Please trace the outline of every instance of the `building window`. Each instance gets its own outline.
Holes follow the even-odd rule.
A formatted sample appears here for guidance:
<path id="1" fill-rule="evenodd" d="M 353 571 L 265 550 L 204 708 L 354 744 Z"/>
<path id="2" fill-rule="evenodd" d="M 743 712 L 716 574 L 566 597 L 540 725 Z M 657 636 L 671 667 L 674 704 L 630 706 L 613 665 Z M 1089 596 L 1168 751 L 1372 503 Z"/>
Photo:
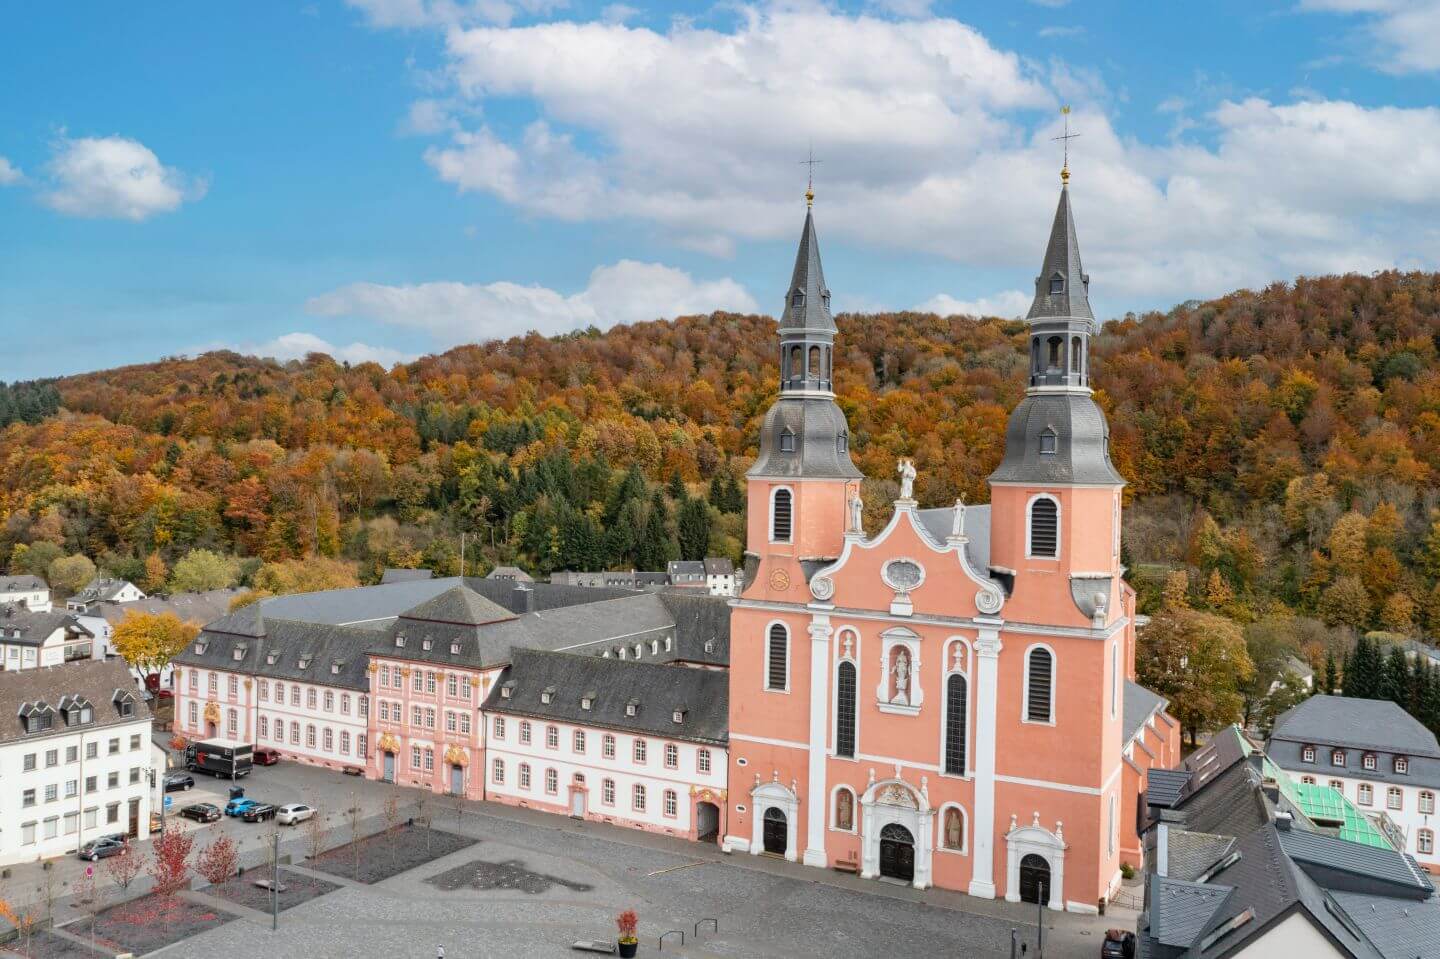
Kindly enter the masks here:
<path id="1" fill-rule="evenodd" d="M 1372 753 L 1365 753 L 1362 758 L 1363 769 L 1371 771 L 1375 770 L 1377 766 L 1377 757 Z"/>
<path id="2" fill-rule="evenodd" d="M 964 775 L 966 767 L 968 720 L 968 685 L 965 675 L 953 673 L 946 679 L 945 756 L 945 772 L 954 775 Z"/>
<path id="3" fill-rule="evenodd" d="M 527 763 L 521 763 L 519 767 L 519 784 L 520 788 L 528 790 L 531 785 L 531 766 Z"/>
<path id="4" fill-rule="evenodd" d="M 229 736 L 233 738 L 237 735 L 238 723 L 237 711 L 230 708 L 227 712 L 227 731 Z"/>
<path id="5" fill-rule="evenodd" d="M 1435 794 L 1430 791 L 1422 791 L 1419 795 L 1419 809 L 1420 813 L 1427 815 L 1433 814 L 1435 810 Z"/>
<path id="6" fill-rule="evenodd" d="M 435 694 L 437 686 L 437 680 L 436 673 L 432 671 L 425 671 L 425 692 L 428 694 Z"/>
<path id="7" fill-rule="evenodd" d="M 506 735 L 506 721 L 504 717 L 494 717 L 493 728 L 493 737 L 498 740 L 503 740 Z"/>
<path id="8" fill-rule="evenodd" d="M 703 774 L 709 774 L 712 769 L 711 754 L 709 750 L 701 747 L 697 752 L 697 771 Z"/>
<path id="9" fill-rule="evenodd" d="M 531 744 L 531 725 L 529 721 L 521 721 L 519 728 L 519 740 L 521 744 L 526 745 Z"/>
<path id="10" fill-rule="evenodd" d="M 1058 503 L 1054 498 L 1047 496 L 1039 496 L 1031 503 L 1029 517 L 1029 557 L 1054 558 L 1058 556 Z"/>
<path id="11" fill-rule="evenodd" d="M 212 696 L 218 694 L 218 673 L 211 672 L 208 677 L 208 688 L 209 692 Z"/>
<path id="12" fill-rule="evenodd" d="M 572 741 L 572 747 L 574 752 L 583 754 L 586 749 L 586 739 L 585 732 L 581 730 L 577 730 L 573 732 Z"/>
<path id="13" fill-rule="evenodd" d="M 368 757 L 367 746 L 367 734 L 357 734 L 356 739 L 356 755 L 362 759 Z"/>
<path id="14" fill-rule="evenodd" d="M 672 743 L 667 743 L 664 748 L 664 764 L 666 768 L 674 769 L 678 768 L 678 747 Z"/>
<path id="15" fill-rule="evenodd" d="M 637 812 L 644 812 L 646 808 L 646 787 L 642 784 L 636 783 L 633 788 L 632 801 L 633 809 Z"/>
<path id="16" fill-rule="evenodd" d="M 856 668 L 853 662 L 842 661 L 837 668 L 836 717 L 836 755 L 851 758 L 855 756 L 856 742 L 856 724 L 857 688 Z"/>
<path id="17" fill-rule="evenodd" d="M 546 727 L 546 747 L 553 749 L 558 748 L 558 727 L 551 725 Z"/>
<path id="18" fill-rule="evenodd" d="M 1344 750 L 1337 749 L 1332 751 L 1331 760 L 1333 766 L 1342 767 L 1346 765 L 1346 754 Z"/>
<path id="19" fill-rule="evenodd" d="M 471 733 L 471 720 L 469 712 L 463 712 L 458 714 L 460 722 L 460 734 L 467 735 Z"/>
<path id="20" fill-rule="evenodd" d="M 301 690 L 299 685 L 291 685 L 291 705 L 297 707 L 300 705 Z"/>
<path id="21" fill-rule="evenodd" d="M 458 725 L 457 715 L 452 711 L 448 710 L 445 713 L 445 722 L 447 732 L 454 733 L 457 731 Z"/>
<path id="22" fill-rule="evenodd" d="M 1061 274 L 1056 273 L 1051 276 L 1049 283 L 1049 292 L 1053 295 L 1064 294 L 1064 279 Z M 1052 342 L 1052 361 L 1058 360 L 1058 355 L 1053 355 L 1058 353 L 1058 347 Z"/>
<path id="23" fill-rule="evenodd" d="M 602 740 L 602 754 L 604 758 L 610 759 L 614 759 L 616 754 L 616 741 L 613 735 L 605 734 Z"/>
<path id="24" fill-rule="evenodd" d="M 1402 790 L 1398 787 L 1392 786 L 1387 789 L 1387 809 L 1398 811 L 1402 809 L 1403 803 L 1403 795 Z"/>
<path id="25" fill-rule="evenodd" d="M 1367 806 L 1373 805 L 1373 788 L 1370 784 L 1362 783 L 1357 787 L 1357 801 L 1358 805 Z"/>
<path id="26" fill-rule="evenodd" d="M 1026 658 L 1025 706 L 1024 714 L 1026 721 L 1034 723 L 1053 723 L 1053 655 L 1049 649 L 1044 647 L 1033 647 Z"/>
<path id="27" fill-rule="evenodd" d="M 1330 779 L 1328 783 L 1329 787 L 1334 789 L 1343 795 L 1344 789 L 1343 781 L 1334 779 Z"/>
<path id="28" fill-rule="evenodd" d="M 647 747 L 646 740 L 639 738 L 634 740 L 633 751 L 633 761 L 638 764 L 644 764 L 646 760 Z"/>
<path id="29" fill-rule="evenodd" d="M 1401 775 L 1408 774 L 1408 759 L 1404 757 L 1396 757 L 1394 760 L 1394 772 Z"/>
<path id="30" fill-rule="evenodd" d="M 780 439 L 780 450 L 787 453 L 795 451 L 795 434 L 787 428 L 782 431 Z"/>
<path id="31" fill-rule="evenodd" d="M 268 718 L 262 715 L 263 716 L 258 717 L 258 738 L 268 738 Z"/>
<path id="32" fill-rule="evenodd" d="M 313 749 L 316 744 L 316 727 L 312 724 L 307 726 L 306 731 L 306 746 Z"/>
<path id="33" fill-rule="evenodd" d="M 676 817 L 678 812 L 677 794 L 672 790 L 665 790 L 663 798 L 663 811 L 665 816 L 672 818 Z"/>
<path id="34" fill-rule="evenodd" d="M 333 730 L 327 727 L 323 731 L 322 743 L 323 749 L 327 752 L 332 752 L 334 747 L 333 736 Z"/>
<path id="35" fill-rule="evenodd" d="M 324 693 L 323 704 L 323 708 L 325 712 L 333 712 L 334 708 L 334 692 L 328 690 Z"/>
<path id="36" fill-rule="evenodd" d="M 434 767 L 434 760 L 435 754 L 433 748 L 426 748 L 424 752 L 424 769 L 427 771 L 433 771 Z"/>
<path id="37" fill-rule="evenodd" d="M 1316 752 L 1315 747 L 1306 745 L 1302 750 L 1302 761 L 1306 763 L 1314 763 L 1315 761 Z"/>
<path id="38" fill-rule="evenodd" d="M 781 488 L 774 491 L 772 498 L 771 519 L 771 541 L 779 543 L 790 543 L 792 534 L 792 518 L 793 494 L 789 489 Z"/>
<path id="39" fill-rule="evenodd" d="M 238 676 L 231 675 L 228 679 L 228 690 L 231 697 L 238 695 Z"/>
<path id="40" fill-rule="evenodd" d="M 941 824 L 941 848 L 947 850 L 963 853 L 966 849 L 966 819 L 964 811 L 960 807 L 951 805 L 945 808 Z"/>
<path id="41" fill-rule="evenodd" d="M 285 737 L 285 721 L 281 719 L 276 719 L 274 727 L 274 733 L 276 741 L 283 742 Z"/>
<path id="42" fill-rule="evenodd" d="M 547 794 L 554 795 L 558 793 L 558 775 L 556 770 L 552 768 L 547 768 L 545 772 L 545 791 Z"/>
<path id="43" fill-rule="evenodd" d="M 342 693 L 340 700 L 340 711 L 342 715 L 349 715 L 351 707 L 351 697 L 349 693 Z"/>
<path id="44" fill-rule="evenodd" d="M 1047 429 L 1041 433 L 1039 440 L 1039 452 L 1044 455 L 1054 455 L 1057 451 L 1057 435 L 1053 429 Z"/>
<path id="45" fill-rule="evenodd" d="M 369 714 L 368 698 L 365 694 L 357 697 L 357 712 L 359 717 L 363 718 L 367 718 Z"/>
<path id="46" fill-rule="evenodd" d="M 1302 783 L 1308 785 L 1315 785 L 1316 781 L 1314 776 L 1307 776 L 1302 776 Z"/>
<path id="47" fill-rule="evenodd" d="M 854 831 L 855 793 L 847 787 L 842 786 L 835 791 L 833 806 L 832 828 L 843 831 Z"/>
<path id="48" fill-rule="evenodd" d="M 503 785 L 505 781 L 505 771 L 504 760 L 497 758 L 492 761 L 492 782 L 498 785 Z"/>
<path id="49" fill-rule="evenodd" d="M 411 767 L 414 769 L 420 769 L 421 755 L 420 747 L 416 746 L 412 746 L 411 751 Z"/>
<path id="50" fill-rule="evenodd" d="M 342 730 L 340 734 L 340 753 L 343 755 L 348 755 L 350 751 L 351 741 L 351 734 L 347 731 Z"/>
<path id="51" fill-rule="evenodd" d="M 192 700 L 189 704 L 189 724 L 192 728 L 198 726 L 198 704 Z"/>
<path id="52" fill-rule="evenodd" d="M 788 628 L 782 623 L 773 623 L 768 630 L 767 653 L 766 689 L 774 691 L 788 691 Z"/>
<path id="53" fill-rule="evenodd" d="M 411 724 L 416 727 L 421 727 L 423 724 L 423 708 L 417 705 L 412 705 L 412 715 Z"/>
<path id="54" fill-rule="evenodd" d="M 1434 832 L 1430 829 L 1419 829 L 1417 833 L 1417 853 L 1425 855 L 1430 855 L 1434 853 Z"/>
<path id="55" fill-rule="evenodd" d="M 452 672 L 446 677 L 446 691 L 448 696 L 453 698 L 457 696 L 458 692 L 458 678 L 456 674 Z"/>
<path id="56" fill-rule="evenodd" d="M 615 801 L 615 781 L 607 778 L 602 781 L 601 799 L 603 804 L 608 805 L 614 805 Z"/>

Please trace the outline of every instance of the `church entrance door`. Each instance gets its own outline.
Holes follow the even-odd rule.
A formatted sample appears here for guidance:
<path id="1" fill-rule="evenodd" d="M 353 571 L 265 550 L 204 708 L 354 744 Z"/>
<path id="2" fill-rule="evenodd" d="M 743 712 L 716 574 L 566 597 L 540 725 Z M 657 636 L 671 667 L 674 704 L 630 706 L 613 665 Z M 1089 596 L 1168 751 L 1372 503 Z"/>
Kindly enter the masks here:
<path id="1" fill-rule="evenodd" d="M 1021 861 L 1019 869 L 1020 894 L 1022 901 L 1030 903 L 1040 903 L 1048 899 L 1051 886 L 1050 865 L 1044 857 L 1034 854 L 1027 854 Z"/>
<path id="2" fill-rule="evenodd" d="M 784 811 L 776 807 L 769 807 L 764 814 L 763 835 L 763 848 L 766 853 L 782 856 L 786 854 L 788 847 L 788 821 Z"/>
<path id="3" fill-rule="evenodd" d="M 879 871 L 881 876 L 912 883 L 914 877 L 914 838 L 908 829 L 897 823 L 890 823 L 882 829 L 880 839 L 880 862 Z"/>

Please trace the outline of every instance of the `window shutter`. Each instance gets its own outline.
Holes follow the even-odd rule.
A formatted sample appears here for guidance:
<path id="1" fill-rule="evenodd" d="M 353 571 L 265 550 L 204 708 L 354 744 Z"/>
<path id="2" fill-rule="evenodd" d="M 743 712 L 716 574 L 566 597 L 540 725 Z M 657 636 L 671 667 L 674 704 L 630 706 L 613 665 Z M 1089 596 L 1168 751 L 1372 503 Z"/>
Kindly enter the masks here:
<path id="1" fill-rule="evenodd" d="M 947 701 L 945 735 L 945 773 L 964 775 L 967 742 L 968 691 L 965 677 L 959 674 L 952 674 L 947 680 Z"/>
<path id="2" fill-rule="evenodd" d="M 1048 650 L 1038 648 L 1031 651 L 1029 658 L 1027 713 L 1027 720 L 1038 722 L 1050 722 L 1052 718 L 1052 684 L 1053 662 L 1051 654 Z"/>
<path id="3" fill-rule="evenodd" d="M 792 495 L 790 490 L 782 489 L 775 492 L 772 515 L 772 539 L 779 542 L 787 542 L 791 539 L 792 519 Z"/>
<path id="4" fill-rule="evenodd" d="M 837 711 L 836 742 L 836 752 L 838 756 L 853 757 L 855 753 L 856 707 L 856 670 L 854 664 L 849 662 L 843 662 L 838 666 L 836 707 Z"/>
<path id="5" fill-rule="evenodd" d="M 777 623 L 770 627 L 767 672 L 767 689 L 782 690 L 786 689 L 788 645 L 788 630 L 782 625 Z"/>
<path id="6" fill-rule="evenodd" d="M 1056 557 L 1058 548 L 1058 509 L 1054 500 L 1047 498 L 1036 499 L 1031 507 L 1030 540 L 1030 555 L 1040 557 Z"/>

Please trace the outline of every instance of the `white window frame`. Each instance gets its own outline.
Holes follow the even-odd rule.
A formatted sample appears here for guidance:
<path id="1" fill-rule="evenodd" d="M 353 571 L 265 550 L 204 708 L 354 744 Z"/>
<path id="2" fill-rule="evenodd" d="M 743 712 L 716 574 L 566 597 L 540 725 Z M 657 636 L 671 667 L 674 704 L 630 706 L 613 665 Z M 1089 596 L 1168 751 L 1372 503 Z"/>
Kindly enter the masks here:
<path id="1" fill-rule="evenodd" d="M 1059 562 L 1063 551 L 1062 523 L 1063 515 L 1062 504 L 1056 495 L 1047 492 L 1043 492 L 1032 495 L 1026 503 L 1025 512 L 1025 540 L 1026 558 L 1051 562 Z M 1032 514 L 1033 506 L 1038 500 L 1047 499 L 1055 503 L 1056 513 L 1056 521 L 1055 552 L 1053 556 L 1033 554 L 1032 549 Z"/>
<path id="2" fill-rule="evenodd" d="M 779 485 L 772 487 L 769 497 L 769 504 L 767 538 L 769 543 L 776 544 L 793 545 L 795 541 L 797 510 L 797 499 L 794 489 L 787 485 Z M 790 494 L 790 527 L 789 536 L 784 539 L 775 539 L 775 500 L 782 489 Z"/>
<path id="3" fill-rule="evenodd" d="M 1119 702 L 1119 679 L 1120 667 L 1119 640 L 1112 641 L 1111 652 L 1110 715 L 1111 720 L 1118 718 Z M 1053 693 L 1052 695 L 1052 713 L 1053 711 Z M 1052 675 L 1053 673 L 1053 659 L 1052 661 Z"/>
<path id="4" fill-rule="evenodd" d="M 1053 647 L 1046 643 L 1034 643 L 1026 648 L 1023 661 L 1023 669 L 1021 707 L 1021 722 L 1028 725 L 1055 726 L 1058 713 L 1058 701 L 1057 703 L 1059 660 Z M 1048 721 L 1033 720 L 1029 718 L 1029 706 L 1031 655 L 1035 649 L 1043 649 L 1049 652 L 1051 659 L 1050 694 L 1050 717 Z"/>
<path id="5" fill-rule="evenodd" d="M 1386 806 L 1387 810 L 1398 811 L 1403 811 L 1403 790 L 1397 786 L 1391 786 L 1387 788 Z"/>
<path id="6" fill-rule="evenodd" d="M 775 619 L 770 621 L 765 628 L 765 656 L 763 664 L 764 681 L 761 688 L 766 692 L 789 694 L 791 687 L 791 670 L 793 654 L 793 646 L 790 626 L 782 620 Z M 772 630 L 778 624 L 785 632 L 786 653 L 785 658 L 785 683 L 782 689 L 770 686 L 770 671 L 772 638 Z"/>

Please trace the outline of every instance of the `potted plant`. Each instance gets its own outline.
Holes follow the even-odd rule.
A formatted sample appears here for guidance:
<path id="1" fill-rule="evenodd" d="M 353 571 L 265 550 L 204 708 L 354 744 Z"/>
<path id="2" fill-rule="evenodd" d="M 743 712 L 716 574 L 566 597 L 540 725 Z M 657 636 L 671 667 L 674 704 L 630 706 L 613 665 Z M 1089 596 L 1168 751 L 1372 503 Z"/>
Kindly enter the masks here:
<path id="1" fill-rule="evenodd" d="M 621 957 L 635 957 L 638 949 L 638 939 L 637 935 L 638 917 L 634 909 L 627 909 L 619 914 L 616 920 L 619 933 L 618 941 L 619 953 Z"/>

